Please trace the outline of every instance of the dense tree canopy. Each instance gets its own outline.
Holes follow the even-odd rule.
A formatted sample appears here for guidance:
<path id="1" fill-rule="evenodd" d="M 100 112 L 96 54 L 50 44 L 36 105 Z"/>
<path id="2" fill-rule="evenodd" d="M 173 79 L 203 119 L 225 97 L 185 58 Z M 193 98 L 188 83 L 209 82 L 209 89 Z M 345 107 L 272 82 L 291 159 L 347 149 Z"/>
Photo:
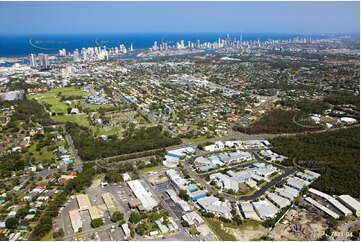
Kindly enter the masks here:
<path id="1" fill-rule="evenodd" d="M 71 134 L 75 146 L 78 148 L 79 154 L 83 160 L 91 160 L 125 154 L 127 154 L 166 147 L 171 145 L 180 144 L 180 138 L 172 138 L 168 132 L 162 130 L 162 126 L 157 126 L 132 130 L 127 137 L 121 139 L 116 139 L 104 140 L 100 138 L 93 137 L 91 131 L 86 127 L 80 126 L 75 123 L 67 122 L 66 127 L 67 131 Z"/>
<path id="2" fill-rule="evenodd" d="M 36 101 L 34 100 L 28 100 L 24 99 L 26 100 L 21 101 L 17 107 L 15 112 L 13 116 L 12 117 L 12 121 L 19 120 L 21 120 L 29 122 L 30 120 L 34 122 L 38 122 L 43 125 L 49 125 L 53 123 L 53 120 L 52 120 L 47 112 L 45 112 L 44 107 Z"/>
<path id="3" fill-rule="evenodd" d="M 260 119 L 255 122 L 249 127 L 235 126 L 234 129 L 240 132 L 249 134 L 268 133 L 276 134 L 279 133 L 295 133 L 318 129 L 316 128 L 308 128 L 300 126 L 293 122 L 294 117 L 296 114 L 297 119 L 305 113 L 295 111 L 277 110 L 273 110 L 264 114 Z M 308 120 L 307 125 L 316 125 Z"/>
<path id="4" fill-rule="evenodd" d="M 351 127 L 353 128 L 343 129 L 319 133 L 286 137 L 277 137 L 271 140 L 273 147 L 273 151 L 288 156 L 291 161 L 294 159 L 300 166 L 308 168 L 314 168 L 321 173 L 321 177 L 316 180 L 311 186 L 330 194 L 348 194 L 354 197 L 359 197 L 360 177 L 360 158 L 359 154 L 360 150 L 360 127 Z"/>

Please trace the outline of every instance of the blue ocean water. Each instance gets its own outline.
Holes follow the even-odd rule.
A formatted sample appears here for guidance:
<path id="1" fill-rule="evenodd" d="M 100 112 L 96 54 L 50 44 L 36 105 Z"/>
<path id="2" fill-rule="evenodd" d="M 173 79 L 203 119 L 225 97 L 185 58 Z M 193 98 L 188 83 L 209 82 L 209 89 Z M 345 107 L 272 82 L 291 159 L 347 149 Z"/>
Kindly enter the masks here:
<path id="1" fill-rule="evenodd" d="M 186 45 L 188 41 L 196 42 L 199 39 L 201 43 L 206 42 L 212 42 L 216 41 L 220 38 L 225 39 L 228 33 L 130 33 L 128 34 L 103 34 L 55 35 L 28 35 L 0 36 L 0 57 L 13 57 L 26 56 L 32 53 L 36 54 L 40 53 L 57 54 L 59 50 L 64 48 L 68 51 L 72 51 L 83 48 L 94 47 L 98 44 L 102 46 L 113 47 L 123 44 L 129 48 L 132 42 L 134 50 L 135 49 L 151 48 L 156 40 L 158 44 L 162 41 L 172 45 L 176 43 L 176 41 L 184 40 Z M 305 37 L 318 38 L 326 38 L 330 36 L 314 35 L 280 34 L 259 33 L 242 33 L 242 37 L 243 41 L 256 40 L 264 41 L 267 40 L 282 40 L 291 39 L 297 36 L 301 38 Z M 231 39 L 239 40 L 240 36 L 240 33 L 230 33 Z M 35 45 L 43 49 L 40 49 L 33 47 L 30 42 Z"/>

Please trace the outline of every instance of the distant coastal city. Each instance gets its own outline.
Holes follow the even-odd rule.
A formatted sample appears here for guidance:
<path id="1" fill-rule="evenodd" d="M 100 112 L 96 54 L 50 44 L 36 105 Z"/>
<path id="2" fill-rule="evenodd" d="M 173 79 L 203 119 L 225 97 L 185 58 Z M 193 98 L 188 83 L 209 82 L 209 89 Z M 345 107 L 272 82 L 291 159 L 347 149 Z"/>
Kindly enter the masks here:
<path id="1" fill-rule="evenodd" d="M 72 51 L 62 48 L 58 49 L 41 46 L 45 44 L 57 44 L 68 43 L 65 41 L 34 41 L 29 38 L 29 45 L 38 52 L 53 52 L 51 53 L 41 53 L 35 54 L 31 53 L 28 58 L 22 59 L 20 57 L 6 58 L 0 58 L 0 66 L 5 66 L 15 62 L 20 63 L 24 62 L 29 63 L 32 68 L 48 69 L 50 65 L 50 62 L 66 60 L 72 60 L 73 62 L 90 61 L 95 61 L 108 60 L 114 58 L 146 58 L 168 56 L 179 56 L 189 54 L 203 53 L 226 52 L 231 53 L 235 51 L 241 50 L 245 51 L 255 49 L 265 49 L 277 51 L 297 51 L 295 44 L 300 44 L 309 45 L 319 43 L 335 43 L 342 39 L 352 39 L 351 35 L 326 35 L 315 35 L 315 37 L 303 35 L 300 37 L 296 35 L 289 39 L 285 39 L 286 36 L 281 35 L 284 39 L 273 39 L 267 38 L 267 40 L 259 41 L 260 38 L 266 39 L 267 34 L 251 35 L 254 39 L 245 41 L 242 37 L 242 33 L 239 33 L 238 39 L 233 33 L 233 40 L 230 34 L 226 34 L 225 40 L 219 37 L 214 41 L 207 41 L 201 42 L 199 39 L 195 41 L 186 40 L 164 41 L 164 36 L 160 42 L 154 41 L 150 48 L 134 48 L 133 44 L 129 41 L 123 41 L 129 43 L 128 49 L 124 43 L 117 46 L 113 46 L 120 41 L 110 40 L 99 40 L 97 37 L 94 42 L 97 47 L 88 47 L 76 48 Z M 310 48 L 309 52 L 315 52 L 318 50 Z"/>

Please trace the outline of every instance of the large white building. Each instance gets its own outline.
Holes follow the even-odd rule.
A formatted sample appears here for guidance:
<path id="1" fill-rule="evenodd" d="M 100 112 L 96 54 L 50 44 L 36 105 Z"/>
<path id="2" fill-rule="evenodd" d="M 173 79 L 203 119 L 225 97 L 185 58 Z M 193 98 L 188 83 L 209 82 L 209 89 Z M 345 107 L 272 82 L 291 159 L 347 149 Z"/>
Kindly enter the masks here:
<path id="1" fill-rule="evenodd" d="M 261 200 L 263 201 L 253 202 L 253 206 L 254 206 L 256 210 L 258 215 L 261 219 L 274 218 L 275 218 L 278 211 L 278 208 L 269 201 L 267 200 Z"/>
<path id="2" fill-rule="evenodd" d="M 289 200 L 274 193 L 268 193 L 267 195 L 268 199 L 269 199 L 273 202 L 279 207 L 282 208 L 290 205 L 291 204 Z"/>
<path id="3" fill-rule="evenodd" d="M 194 224 L 199 225 L 204 223 L 203 219 L 194 211 L 193 211 L 191 212 L 190 212 L 182 216 L 183 220 L 187 222 L 188 222 L 189 225 L 193 225 Z"/>
<path id="4" fill-rule="evenodd" d="M 197 200 L 197 202 L 200 207 L 208 212 L 212 212 L 226 217 L 230 217 L 230 214 L 231 208 L 229 204 L 225 202 L 222 202 L 217 198 L 213 196 L 208 196 L 210 197 L 204 197 Z"/>
<path id="5" fill-rule="evenodd" d="M 141 202 L 143 206 L 146 210 L 150 210 L 154 208 L 154 207 L 158 205 L 158 202 L 152 197 L 152 193 L 147 191 L 143 186 L 140 181 L 141 180 L 132 180 L 134 181 L 130 181 L 126 184 L 128 184 L 132 191 L 135 195 Z"/>
<path id="6" fill-rule="evenodd" d="M 250 202 L 240 202 L 240 207 L 243 213 L 244 218 L 246 219 L 250 219 L 259 220 L 259 218 L 252 205 Z"/>
<path id="7" fill-rule="evenodd" d="M 356 216 L 360 217 L 360 202 L 355 199 L 349 195 L 341 195 L 337 197 L 339 198 L 338 199 L 344 204 L 348 207 L 355 212 Z"/>
<path id="8" fill-rule="evenodd" d="M 352 212 L 342 204 L 334 198 L 331 196 L 315 189 L 311 188 L 307 191 L 310 193 L 325 199 L 326 200 L 336 208 L 345 216 L 352 215 Z"/>

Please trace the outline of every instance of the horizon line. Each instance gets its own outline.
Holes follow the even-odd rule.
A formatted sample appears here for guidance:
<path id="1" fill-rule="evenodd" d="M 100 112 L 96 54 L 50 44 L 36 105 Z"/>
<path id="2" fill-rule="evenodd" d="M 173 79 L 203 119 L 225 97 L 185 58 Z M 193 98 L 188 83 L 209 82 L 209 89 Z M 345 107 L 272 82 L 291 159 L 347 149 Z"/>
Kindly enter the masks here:
<path id="1" fill-rule="evenodd" d="M 192 31 L 188 32 L 184 31 L 175 32 L 167 31 L 156 31 L 152 32 L 148 31 L 138 31 L 134 32 L 90 32 L 68 33 L 40 33 L 42 32 L 34 33 L 0 33 L 0 36 L 14 36 L 37 35 L 87 35 L 110 34 L 228 34 L 233 34 L 237 33 L 248 34 L 298 34 L 307 35 L 305 34 L 314 35 L 336 35 L 349 34 L 356 35 L 354 34 L 360 35 L 360 32 L 276 32 L 268 31 L 264 32 L 260 31 L 251 32 L 233 31 L 198 31 L 196 32 Z"/>

